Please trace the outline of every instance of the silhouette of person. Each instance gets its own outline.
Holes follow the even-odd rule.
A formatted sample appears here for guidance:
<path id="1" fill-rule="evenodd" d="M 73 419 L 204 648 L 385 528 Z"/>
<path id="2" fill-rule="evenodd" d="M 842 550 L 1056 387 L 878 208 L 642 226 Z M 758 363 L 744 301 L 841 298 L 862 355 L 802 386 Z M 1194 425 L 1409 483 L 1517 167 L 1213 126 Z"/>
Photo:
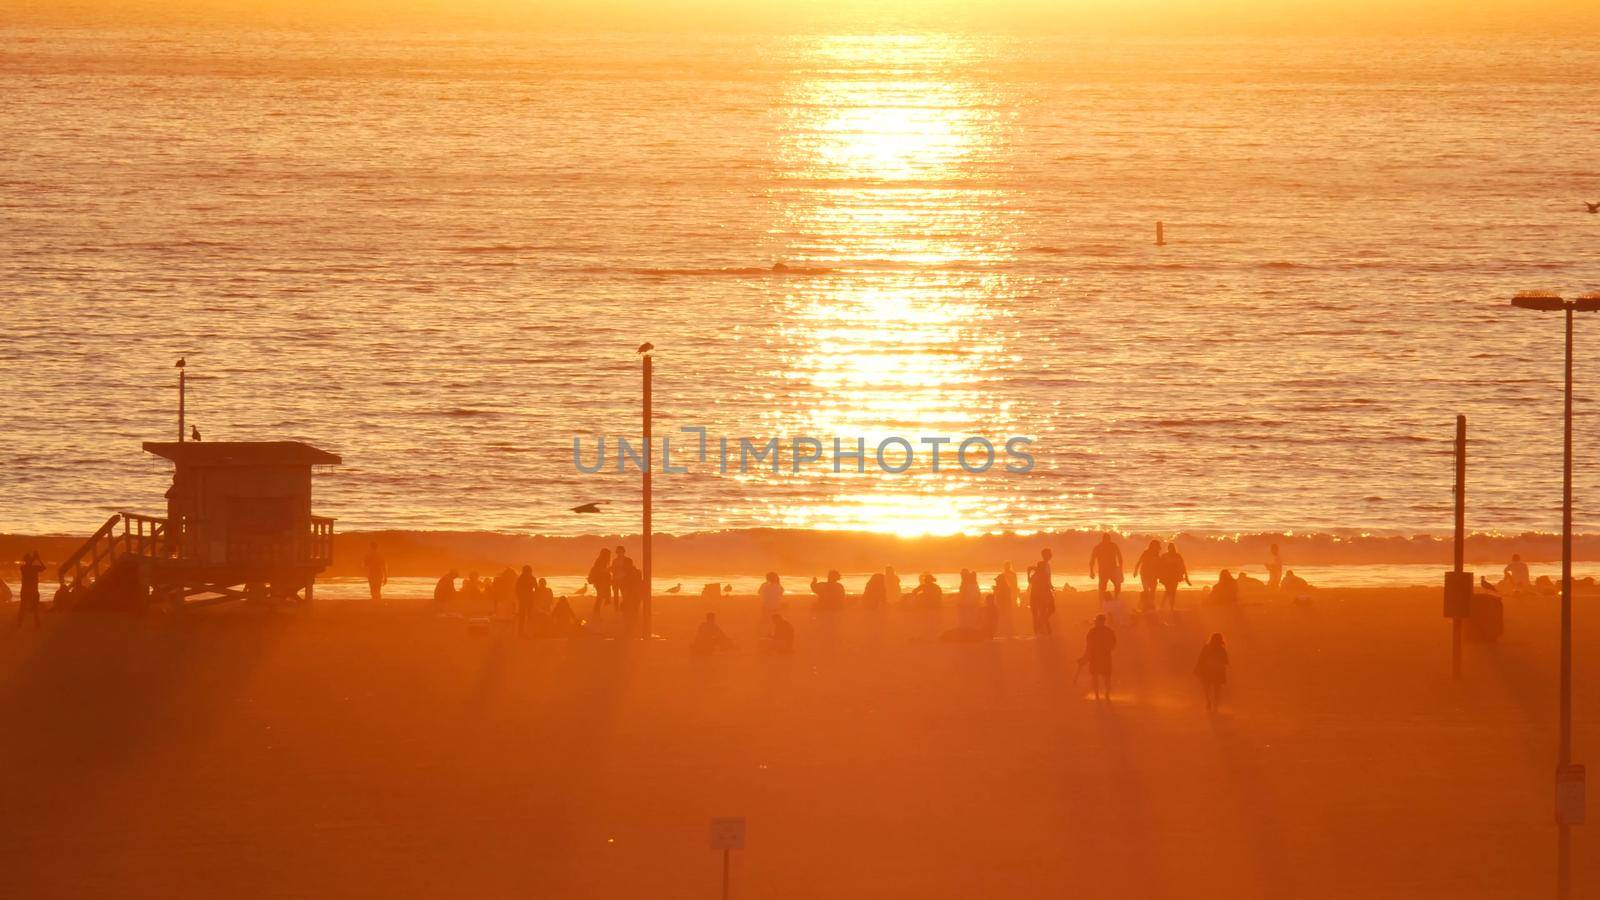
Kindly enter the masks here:
<path id="1" fill-rule="evenodd" d="M 1029 600 L 1035 635 L 1052 635 L 1050 619 L 1055 611 L 1055 601 L 1050 560 L 1052 556 L 1051 550 L 1046 548 L 1041 551 L 1041 560 L 1029 569 Z"/>
<path id="2" fill-rule="evenodd" d="M 983 600 L 976 573 L 963 567 L 960 573 L 960 580 L 957 597 L 958 626 L 981 630 L 983 615 Z"/>
<path id="3" fill-rule="evenodd" d="M 1514 553 L 1510 562 L 1503 568 L 1503 576 L 1510 584 L 1511 590 L 1530 590 L 1531 586 L 1528 567 L 1519 554 Z"/>
<path id="4" fill-rule="evenodd" d="M 613 597 L 619 603 L 624 619 L 624 634 L 634 634 L 638 614 L 642 606 L 645 586 L 642 572 L 624 555 L 620 546 L 613 562 Z"/>
<path id="5" fill-rule="evenodd" d="M 592 565 L 587 577 L 587 582 L 595 588 L 596 594 L 594 606 L 594 614 L 597 618 L 600 611 L 612 598 L 612 557 L 610 549 L 602 549 Z"/>
<path id="6" fill-rule="evenodd" d="M 578 635 L 581 631 L 581 623 L 572 609 L 567 597 L 563 596 L 555 600 L 553 609 L 550 615 L 551 627 L 557 635 L 570 637 Z"/>
<path id="7" fill-rule="evenodd" d="M 1147 548 L 1136 561 L 1134 574 L 1141 579 L 1140 611 L 1154 611 L 1156 607 L 1156 596 L 1161 568 L 1162 548 L 1159 540 L 1152 540 Z"/>
<path id="8" fill-rule="evenodd" d="M 919 584 L 913 591 L 911 596 L 919 606 L 938 607 L 942 604 L 943 595 L 942 590 L 931 573 L 925 573 L 919 577 Z"/>
<path id="9" fill-rule="evenodd" d="M 901 582 L 892 567 L 886 567 L 884 574 L 884 590 L 886 603 L 900 603 L 903 599 Z"/>
<path id="10" fill-rule="evenodd" d="M 1007 562 L 1000 573 L 996 577 L 993 584 L 993 595 L 996 606 L 1002 609 L 1008 609 L 1017 605 L 1018 595 L 1018 579 L 1011 563 Z"/>
<path id="11" fill-rule="evenodd" d="M 472 614 L 476 614 L 478 610 L 482 592 L 482 586 L 477 572 L 473 571 L 463 580 L 460 591 L 463 609 Z"/>
<path id="12" fill-rule="evenodd" d="M 535 602 L 538 584 L 530 565 L 525 565 L 515 582 L 516 614 L 518 637 L 525 637 L 535 609 Z"/>
<path id="13" fill-rule="evenodd" d="M 1169 543 L 1166 552 L 1162 555 L 1159 570 L 1159 579 L 1164 589 L 1164 604 L 1167 610 L 1175 610 L 1175 599 L 1178 583 L 1191 584 L 1185 561 L 1176 548 L 1175 543 Z"/>
<path id="14" fill-rule="evenodd" d="M 828 570 L 826 582 L 819 582 L 814 576 L 811 582 L 811 590 L 817 596 L 816 609 L 840 609 L 844 604 L 845 592 L 843 586 L 840 582 L 840 573 L 835 570 Z"/>
<path id="15" fill-rule="evenodd" d="M 1100 543 L 1091 550 L 1089 573 L 1090 578 L 1098 578 L 1099 601 L 1103 604 L 1107 601 L 1107 584 L 1111 585 L 1115 599 L 1120 601 L 1120 593 L 1123 580 L 1123 560 L 1119 546 L 1113 541 L 1111 533 L 1105 532 Z"/>
<path id="16" fill-rule="evenodd" d="M 776 572 L 767 572 L 763 583 L 758 590 L 758 597 L 760 601 L 763 615 L 768 619 L 780 612 L 783 605 L 783 598 L 784 590 Z"/>
<path id="17" fill-rule="evenodd" d="M 554 593 L 547 585 L 546 578 L 537 578 L 537 586 L 534 593 L 534 608 L 542 615 L 549 615 L 554 605 Z"/>
<path id="18" fill-rule="evenodd" d="M 1293 595 L 1305 594 L 1311 587 L 1308 582 L 1294 573 L 1293 570 L 1287 570 L 1284 577 L 1281 585 L 1283 590 Z"/>
<path id="19" fill-rule="evenodd" d="M 46 567 L 36 552 L 28 552 L 19 565 L 20 579 L 20 603 L 18 616 L 16 620 L 16 627 L 20 629 L 26 618 L 31 614 L 37 631 L 42 626 L 40 617 L 41 597 L 39 582 L 39 575 Z"/>
<path id="20" fill-rule="evenodd" d="M 1223 637 L 1220 633 L 1213 633 L 1208 641 L 1201 649 L 1194 671 L 1202 684 L 1205 695 L 1207 710 L 1214 712 L 1219 708 L 1222 689 L 1227 679 L 1228 655 Z"/>
<path id="21" fill-rule="evenodd" d="M 442 610 L 451 606 L 456 599 L 455 579 L 460 576 L 457 571 L 452 569 L 442 576 L 436 584 L 433 594 L 434 605 Z"/>
<path id="22" fill-rule="evenodd" d="M 874 573 L 869 578 L 863 590 L 862 603 L 866 608 L 879 608 L 886 602 L 885 581 L 883 573 Z"/>
<path id="23" fill-rule="evenodd" d="M 722 651 L 731 650 L 734 646 L 731 640 L 716 622 L 716 613 L 708 612 L 704 620 L 699 626 L 690 648 L 694 655 L 708 655 Z"/>
<path id="24" fill-rule="evenodd" d="M 368 581 L 371 600 L 376 602 L 382 600 L 382 589 L 388 580 L 386 563 L 378 548 L 376 541 L 370 543 L 369 550 L 363 561 L 363 567 Z"/>
<path id="25" fill-rule="evenodd" d="M 1210 602 L 1217 606 L 1236 606 L 1239 600 L 1239 585 L 1229 570 L 1223 568 L 1220 572 L 1217 582 L 1210 595 Z"/>
<path id="26" fill-rule="evenodd" d="M 1284 570 L 1284 565 L 1279 550 L 1278 544 L 1272 543 L 1269 549 L 1269 557 L 1266 563 L 1268 578 L 1266 585 L 1267 590 L 1276 590 L 1280 588 L 1282 581 L 1282 574 Z"/>
<path id="27" fill-rule="evenodd" d="M 1084 659 L 1090 671 L 1092 685 L 1097 700 L 1102 698 L 1102 683 L 1104 687 L 1104 699 L 1109 700 L 1111 696 L 1112 654 L 1116 646 L 1117 640 L 1115 632 L 1106 624 L 1106 616 L 1101 614 L 1096 616 L 1094 624 L 1086 634 Z"/>
<path id="28" fill-rule="evenodd" d="M 763 647 L 770 652 L 782 654 L 788 654 L 793 652 L 795 639 L 795 632 L 793 626 L 780 614 L 774 613 L 771 618 L 772 630 Z"/>

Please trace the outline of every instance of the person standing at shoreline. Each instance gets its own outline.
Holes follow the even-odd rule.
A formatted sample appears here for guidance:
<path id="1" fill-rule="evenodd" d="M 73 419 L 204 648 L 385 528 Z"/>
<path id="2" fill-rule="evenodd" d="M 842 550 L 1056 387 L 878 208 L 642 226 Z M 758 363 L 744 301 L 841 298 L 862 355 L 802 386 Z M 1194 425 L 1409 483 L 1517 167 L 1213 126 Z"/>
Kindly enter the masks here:
<path id="1" fill-rule="evenodd" d="M 1033 619 L 1035 636 L 1052 635 L 1050 619 L 1055 610 L 1055 602 L 1050 561 L 1053 553 L 1049 548 L 1043 548 L 1040 561 L 1029 569 L 1029 601 Z"/>
<path id="2" fill-rule="evenodd" d="M 1101 541 L 1091 552 L 1089 568 L 1090 579 L 1098 579 L 1098 591 L 1100 603 L 1104 606 L 1108 602 L 1107 585 L 1111 584 L 1112 594 L 1111 599 L 1120 603 L 1124 566 L 1120 548 L 1113 540 L 1110 532 L 1105 532 Z"/>
<path id="3" fill-rule="evenodd" d="M 42 627 L 40 617 L 41 596 L 39 585 L 39 575 L 46 567 L 36 552 L 28 552 L 19 566 L 20 578 L 20 605 L 15 627 L 20 629 L 28 615 L 32 615 L 36 630 Z"/>
<path id="4" fill-rule="evenodd" d="M 903 597 L 901 581 L 894 571 L 893 566 L 885 567 L 884 578 L 884 600 L 886 604 L 896 604 L 902 601 Z"/>
<path id="5" fill-rule="evenodd" d="M 1178 583 L 1191 584 L 1184 559 L 1177 551 L 1175 543 L 1168 543 L 1167 550 L 1161 557 L 1159 568 L 1159 579 L 1164 589 L 1164 607 L 1170 611 L 1175 610 L 1175 599 Z"/>
<path id="6" fill-rule="evenodd" d="M 377 541 L 370 542 L 369 550 L 363 562 L 363 566 L 368 582 L 371 601 L 382 602 L 382 589 L 388 580 L 386 562 L 379 551 Z"/>
<path id="7" fill-rule="evenodd" d="M 612 567 L 611 550 L 603 548 L 592 565 L 587 577 L 587 582 L 595 588 L 596 596 L 592 617 L 597 617 L 605 604 L 611 600 L 612 592 Z"/>
<path id="8" fill-rule="evenodd" d="M 525 636 L 530 618 L 533 612 L 538 585 L 530 565 L 525 565 L 515 582 L 515 611 L 518 637 Z"/>
<path id="9" fill-rule="evenodd" d="M 1277 591 L 1281 585 L 1284 566 L 1277 543 L 1272 543 L 1269 549 L 1269 557 L 1266 563 L 1268 573 L 1267 590 Z"/>

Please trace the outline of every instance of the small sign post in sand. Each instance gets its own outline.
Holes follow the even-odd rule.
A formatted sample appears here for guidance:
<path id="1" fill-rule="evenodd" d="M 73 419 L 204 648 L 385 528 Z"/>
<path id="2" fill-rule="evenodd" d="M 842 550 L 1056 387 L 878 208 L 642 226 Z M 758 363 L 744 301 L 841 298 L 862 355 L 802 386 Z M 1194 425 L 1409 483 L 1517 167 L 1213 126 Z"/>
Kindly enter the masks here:
<path id="1" fill-rule="evenodd" d="M 732 850 L 743 850 L 745 841 L 746 823 L 744 817 L 720 817 L 711 819 L 710 842 L 712 850 L 721 850 L 723 855 L 722 899 L 727 900 L 730 896 L 730 855 Z"/>

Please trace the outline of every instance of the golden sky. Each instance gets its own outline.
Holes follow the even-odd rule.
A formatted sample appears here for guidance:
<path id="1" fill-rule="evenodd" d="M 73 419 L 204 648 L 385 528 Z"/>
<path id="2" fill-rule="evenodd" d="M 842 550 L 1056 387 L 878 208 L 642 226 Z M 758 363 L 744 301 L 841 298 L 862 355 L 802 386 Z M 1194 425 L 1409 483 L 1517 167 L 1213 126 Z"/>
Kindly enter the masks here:
<path id="1" fill-rule="evenodd" d="M 1600 30 L 1600 0 L 0 0 L 0 20 L 130 23 L 179 22 L 214 24 L 229 22 L 267 25 L 454 28 L 473 27 L 677 30 L 878 30 L 890 28 L 959 28 L 1135 31 L 1140 32 L 1270 32 L 1292 34 L 1362 31 L 1448 32 L 1592 32 Z"/>

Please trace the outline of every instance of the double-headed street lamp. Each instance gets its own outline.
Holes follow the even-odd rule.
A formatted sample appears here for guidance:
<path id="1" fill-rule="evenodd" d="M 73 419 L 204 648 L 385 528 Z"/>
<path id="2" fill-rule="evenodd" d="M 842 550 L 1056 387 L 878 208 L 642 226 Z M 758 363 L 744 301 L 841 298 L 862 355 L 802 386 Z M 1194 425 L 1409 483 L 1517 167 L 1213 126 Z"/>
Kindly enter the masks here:
<path id="1" fill-rule="evenodd" d="M 1561 311 L 1565 313 L 1562 568 L 1559 678 L 1560 710 L 1560 743 L 1557 775 L 1558 871 L 1558 897 L 1564 900 L 1570 896 L 1570 825 L 1583 821 L 1583 783 L 1579 772 L 1572 764 L 1571 691 L 1572 543 L 1572 404 L 1573 314 L 1577 311 L 1600 311 L 1600 294 L 1590 294 L 1571 300 L 1547 293 L 1522 293 L 1512 299 L 1513 307 L 1538 311 Z"/>

